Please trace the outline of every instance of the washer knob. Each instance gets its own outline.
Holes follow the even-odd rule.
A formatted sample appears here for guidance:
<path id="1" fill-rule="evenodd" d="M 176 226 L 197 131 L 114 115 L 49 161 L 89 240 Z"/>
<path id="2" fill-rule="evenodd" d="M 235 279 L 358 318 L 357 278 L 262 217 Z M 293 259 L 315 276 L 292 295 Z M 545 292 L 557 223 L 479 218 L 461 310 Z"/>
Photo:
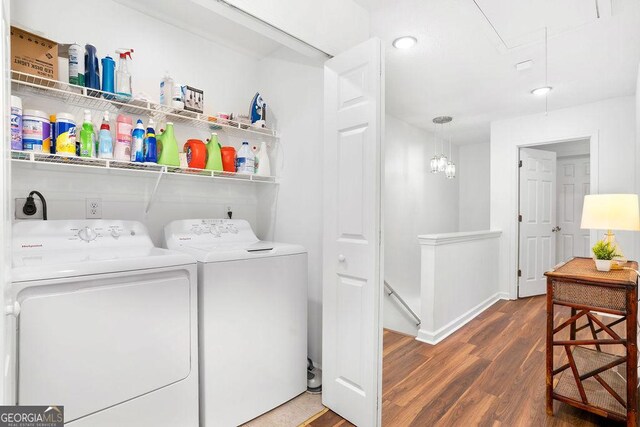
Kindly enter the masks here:
<path id="1" fill-rule="evenodd" d="M 94 230 L 87 226 L 87 227 L 82 228 L 78 233 L 78 237 L 82 240 L 88 242 L 96 239 L 97 235 L 97 234 Z"/>
<path id="2" fill-rule="evenodd" d="M 111 232 L 111 236 L 116 239 L 120 237 L 120 232 L 116 229 L 112 229 Z"/>

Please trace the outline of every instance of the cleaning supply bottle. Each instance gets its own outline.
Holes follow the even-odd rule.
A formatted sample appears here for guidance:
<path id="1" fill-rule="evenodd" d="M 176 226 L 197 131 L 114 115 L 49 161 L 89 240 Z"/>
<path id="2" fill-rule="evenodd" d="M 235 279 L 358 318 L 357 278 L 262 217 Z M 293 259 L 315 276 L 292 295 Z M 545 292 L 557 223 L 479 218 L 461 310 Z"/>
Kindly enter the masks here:
<path id="1" fill-rule="evenodd" d="M 91 120 L 91 114 L 90 110 L 84 110 L 84 119 L 80 133 L 80 157 L 93 157 L 95 144 L 95 137 L 93 124 Z"/>
<path id="2" fill-rule="evenodd" d="M 133 126 L 131 117 L 119 113 L 116 123 L 116 141 L 113 154 L 114 159 L 124 161 L 130 161 L 131 153 L 132 130 Z"/>
<path id="3" fill-rule="evenodd" d="M 154 124 L 153 118 L 149 120 L 144 141 L 144 162 L 153 163 L 157 163 L 158 160 L 157 155 L 157 140 L 155 135 Z"/>
<path id="4" fill-rule="evenodd" d="M 238 173 L 251 174 L 255 174 L 255 156 L 249 146 L 249 142 L 244 141 L 240 149 L 237 154 L 236 159 L 236 170 Z"/>
<path id="5" fill-rule="evenodd" d="M 165 75 L 160 84 L 160 104 L 168 107 L 172 107 L 172 102 L 174 87 L 174 81 L 169 75 L 168 70 Z"/>
<path id="6" fill-rule="evenodd" d="M 135 128 L 132 133 L 131 158 L 131 162 L 144 162 L 144 141 L 145 131 L 144 126 L 142 120 L 138 119 Z"/>
<path id="7" fill-rule="evenodd" d="M 85 87 L 100 90 L 100 82 L 99 63 L 96 47 L 90 44 L 85 44 Z M 99 97 L 101 93 L 94 91 L 87 91 L 88 95 Z"/>
<path id="8" fill-rule="evenodd" d="M 207 157 L 205 169 L 209 170 L 222 171 L 223 169 L 222 159 L 221 152 L 221 147 L 218 141 L 218 137 L 216 133 L 212 133 L 210 138 L 207 144 Z"/>
<path id="9" fill-rule="evenodd" d="M 131 59 L 131 54 L 135 51 L 132 49 L 119 49 L 115 52 L 119 54 L 119 59 L 118 68 L 116 72 L 116 98 L 121 101 L 129 100 L 132 96 L 131 74 L 128 69 L 127 56 L 130 61 Z"/>
<path id="10" fill-rule="evenodd" d="M 98 142 L 98 157 L 100 158 L 109 159 L 113 158 L 113 140 L 110 129 L 109 118 L 109 112 L 105 110 L 99 133 Z"/>
<path id="11" fill-rule="evenodd" d="M 173 109 L 182 110 L 184 109 L 184 105 L 183 93 L 182 89 L 184 86 L 179 84 L 175 84 L 175 82 L 174 81 L 172 98 L 171 105 Z"/>
<path id="12" fill-rule="evenodd" d="M 161 148 L 158 160 L 158 164 L 179 167 L 180 165 L 180 160 L 178 152 L 178 143 L 175 137 L 173 123 L 167 121 L 165 131 L 161 135 Z"/>
<path id="13" fill-rule="evenodd" d="M 260 148 L 256 156 L 256 174 L 262 176 L 271 176 L 270 163 L 268 155 L 266 142 L 262 141 L 260 147 Z"/>
<path id="14" fill-rule="evenodd" d="M 107 56 L 101 60 L 102 66 L 102 91 L 105 92 L 103 95 L 106 99 L 112 99 L 115 97 L 113 95 L 115 91 L 114 83 L 115 61 L 109 56 Z"/>

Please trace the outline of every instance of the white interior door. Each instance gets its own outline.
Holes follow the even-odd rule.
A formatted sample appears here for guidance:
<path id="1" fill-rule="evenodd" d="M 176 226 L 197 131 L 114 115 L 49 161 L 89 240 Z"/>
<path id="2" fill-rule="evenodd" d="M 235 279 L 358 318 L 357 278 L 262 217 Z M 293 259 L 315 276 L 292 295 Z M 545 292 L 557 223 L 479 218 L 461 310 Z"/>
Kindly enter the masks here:
<path id="1" fill-rule="evenodd" d="M 324 111 L 325 115 L 323 273 L 323 404 L 359 427 L 380 425 L 381 395 L 382 327 L 380 318 L 382 297 L 381 226 L 381 148 L 384 112 L 383 101 L 383 76 L 381 44 L 379 39 L 371 39 L 327 61 L 325 67 Z"/>
<path id="2" fill-rule="evenodd" d="M 521 148 L 520 153 L 520 159 L 522 163 L 520 170 L 520 190 L 519 199 L 521 220 L 519 224 L 519 269 L 518 296 L 523 297 L 544 294 L 546 289 L 546 278 L 543 274 L 555 265 L 556 239 L 556 153 L 547 151 L 525 148 Z"/>
<path id="3" fill-rule="evenodd" d="M 580 228 L 584 196 L 590 194 L 590 159 L 589 155 L 560 158 L 557 161 L 557 209 L 558 219 L 557 223 L 560 228 L 557 234 L 557 243 L 556 264 L 577 256 L 588 257 L 590 253 L 590 232 Z"/>

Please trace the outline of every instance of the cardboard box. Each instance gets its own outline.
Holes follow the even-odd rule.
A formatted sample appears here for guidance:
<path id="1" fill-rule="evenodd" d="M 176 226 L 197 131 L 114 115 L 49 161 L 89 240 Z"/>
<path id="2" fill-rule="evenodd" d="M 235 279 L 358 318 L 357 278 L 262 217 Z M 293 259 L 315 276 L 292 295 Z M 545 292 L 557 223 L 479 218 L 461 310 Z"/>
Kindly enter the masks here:
<path id="1" fill-rule="evenodd" d="M 35 75 L 41 77 L 54 80 L 58 80 L 58 43 L 18 28 L 12 26 L 10 31 L 11 37 L 11 69 L 17 71 Z"/>

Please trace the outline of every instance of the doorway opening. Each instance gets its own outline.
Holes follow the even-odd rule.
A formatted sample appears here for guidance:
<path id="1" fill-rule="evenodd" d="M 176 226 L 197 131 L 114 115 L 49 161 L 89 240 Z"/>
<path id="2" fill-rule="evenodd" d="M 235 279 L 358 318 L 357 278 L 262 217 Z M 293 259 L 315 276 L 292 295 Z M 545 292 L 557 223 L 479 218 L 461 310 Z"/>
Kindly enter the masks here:
<path id="1" fill-rule="evenodd" d="M 580 225 L 584 195 L 592 192 L 592 146 L 590 138 L 578 139 L 520 147 L 519 155 L 518 236 L 518 298 L 544 294 L 546 290 L 546 279 L 544 273 L 560 263 L 577 256 L 590 256 L 590 230 L 581 230 Z"/>

